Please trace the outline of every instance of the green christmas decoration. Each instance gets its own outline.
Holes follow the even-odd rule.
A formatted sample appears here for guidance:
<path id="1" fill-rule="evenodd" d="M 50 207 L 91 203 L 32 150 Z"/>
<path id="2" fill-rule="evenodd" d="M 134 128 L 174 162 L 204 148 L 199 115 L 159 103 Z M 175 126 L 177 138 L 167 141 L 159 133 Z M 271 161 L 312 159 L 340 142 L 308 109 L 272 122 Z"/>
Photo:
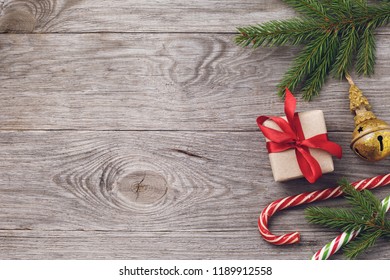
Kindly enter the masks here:
<path id="1" fill-rule="evenodd" d="M 309 100 L 318 95 L 329 73 L 335 77 L 341 79 L 355 66 L 355 71 L 360 75 L 368 76 L 374 73 L 376 43 L 374 32 L 376 28 L 387 25 L 390 19 L 390 0 L 375 1 L 369 4 L 366 0 L 281 0 L 300 13 L 301 17 L 283 20 L 276 20 L 260 24 L 237 28 L 239 32 L 235 39 L 236 44 L 244 47 L 250 45 L 254 48 L 265 46 L 269 47 L 291 45 L 305 45 L 293 62 L 290 68 L 285 74 L 278 85 L 278 95 L 283 96 L 286 87 L 295 92 L 300 88 L 304 99 Z"/>
<path id="2" fill-rule="evenodd" d="M 390 221 L 386 219 L 386 212 L 389 210 L 390 196 L 381 202 L 368 190 L 364 190 L 360 192 L 353 187 L 345 180 L 341 182 L 344 192 L 351 208 L 347 209 L 322 207 L 308 207 L 305 211 L 307 220 L 314 224 L 325 226 L 335 229 L 339 229 L 350 234 L 359 233 L 358 237 L 350 242 L 344 249 L 344 253 L 347 258 L 353 259 L 375 244 L 380 237 L 390 238 Z M 344 240 L 339 240 L 341 242 L 347 242 Z"/>

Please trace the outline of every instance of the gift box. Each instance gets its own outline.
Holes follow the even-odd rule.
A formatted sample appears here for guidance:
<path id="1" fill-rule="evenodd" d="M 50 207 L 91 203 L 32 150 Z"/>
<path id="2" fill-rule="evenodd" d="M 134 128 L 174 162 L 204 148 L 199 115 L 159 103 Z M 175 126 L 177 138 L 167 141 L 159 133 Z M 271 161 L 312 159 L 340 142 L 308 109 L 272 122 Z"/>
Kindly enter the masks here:
<path id="1" fill-rule="evenodd" d="M 323 111 L 317 110 L 295 113 L 296 100 L 290 92 L 286 90 L 285 117 L 274 117 L 260 116 L 257 121 L 260 129 L 266 137 L 267 147 L 269 154 L 270 163 L 275 181 L 279 182 L 304 177 L 312 184 L 323 174 L 331 172 L 334 170 L 332 155 L 341 158 L 342 151 L 340 146 L 335 143 L 328 140 L 326 126 Z"/>

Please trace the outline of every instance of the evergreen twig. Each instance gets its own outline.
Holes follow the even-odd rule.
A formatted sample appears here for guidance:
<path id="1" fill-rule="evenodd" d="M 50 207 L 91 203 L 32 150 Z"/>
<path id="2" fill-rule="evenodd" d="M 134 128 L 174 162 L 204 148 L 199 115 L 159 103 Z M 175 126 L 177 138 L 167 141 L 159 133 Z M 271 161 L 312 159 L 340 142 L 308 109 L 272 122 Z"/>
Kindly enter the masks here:
<path id="1" fill-rule="evenodd" d="M 382 234 L 383 233 L 379 230 L 375 230 L 377 231 L 370 232 L 364 235 L 362 235 L 358 236 L 354 242 L 350 242 L 345 248 L 345 252 L 344 253 L 347 258 L 351 259 L 355 259 L 358 255 L 362 253 L 366 250 L 374 245 L 377 240 Z"/>
<path id="2" fill-rule="evenodd" d="M 235 39 L 237 44 L 243 46 L 251 45 L 255 48 L 262 46 L 273 46 L 296 45 L 304 44 L 305 46 L 294 61 L 290 69 L 286 72 L 278 86 L 281 97 L 286 87 L 293 90 L 301 86 L 304 99 L 309 100 L 318 94 L 327 76 L 331 72 L 335 78 L 343 78 L 347 72 L 351 70 L 355 57 L 357 74 L 369 75 L 373 74 L 375 62 L 375 41 L 374 30 L 378 27 L 386 25 L 390 22 L 390 0 L 383 0 L 373 4 L 368 4 L 366 0 L 282 0 L 287 4 L 294 8 L 300 13 L 302 17 L 285 20 L 276 20 L 260 24 L 237 28 L 239 32 Z"/>
<path id="3" fill-rule="evenodd" d="M 366 250 L 375 244 L 376 240 L 381 237 L 390 237 L 390 222 L 386 219 L 384 211 L 380 201 L 373 195 L 371 191 L 365 190 L 361 192 L 354 189 L 347 181 L 343 180 L 340 184 L 343 188 L 343 190 L 349 203 L 353 209 L 345 209 L 321 207 L 308 207 L 305 211 L 307 220 L 311 223 L 345 231 L 349 231 L 361 229 L 359 237 L 352 241 L 345 248 L 344 253 L 347 258 L 353 259 Z"/>

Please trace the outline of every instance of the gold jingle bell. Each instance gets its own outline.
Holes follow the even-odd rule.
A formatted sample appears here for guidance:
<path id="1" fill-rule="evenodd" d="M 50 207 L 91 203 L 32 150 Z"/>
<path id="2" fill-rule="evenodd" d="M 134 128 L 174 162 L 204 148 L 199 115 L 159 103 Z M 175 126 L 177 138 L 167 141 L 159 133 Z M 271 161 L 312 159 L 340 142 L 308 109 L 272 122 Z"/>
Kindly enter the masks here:
<path id="1" fill-rule="evenodd" d="M 355 128 L 352 135 L 351 148 L 357 155 L 366 160 L 372 162 L 381 160 L 390 155 L 390 126 L 384 121 L 377 118 L 371 110 L 371 107 L 367 99 L 362 92 L 354 83 L 349 75 L 345 76 L 350 84 L 349 96 L 350 100 L 350 110 L 355 113 L 354 122 L 355 120 Z"/>

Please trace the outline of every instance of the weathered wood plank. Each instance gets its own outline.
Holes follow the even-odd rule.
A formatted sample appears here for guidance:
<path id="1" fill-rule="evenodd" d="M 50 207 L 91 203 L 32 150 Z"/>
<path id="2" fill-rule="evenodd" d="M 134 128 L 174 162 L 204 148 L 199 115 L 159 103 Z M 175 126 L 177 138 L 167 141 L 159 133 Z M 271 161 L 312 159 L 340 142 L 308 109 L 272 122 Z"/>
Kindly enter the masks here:
<path id="1" fill-rule="evenodd" d="M 2 208 L 0 215 L 0 229 L 61 230 L 105 230 L 146 231 L 214 231 L 255 230 L 257 217 L 261 209 L 275 199 L 305 191 L 334 186 L 342 176 L 355 180 L 388 172 L 390 161 L 367 165 L 348 150 L 349 133 L 331 133 L 330 138 L 342 144 L 345 151 L 344 159 L 335 161 L 336 172 L 322 177 L 313 187 L 303 179 L 282 183 L 273 182 L 263 137 L 257 132 L 80 132 L 69 131 L 59 132 L 4 132 L 0 133 L 0 174 L 0 204 Z M 291 211 L 271 223 L 281 230 L 308 229 L 301 210 Z"/>
<path id="2" fill-rule="evenodd" d="M 282 101 L 274 94 L 276 85 L 297 52 L 299 48 L 284 48 L 249 50 L 234 46 L 232 35 L 188 34 L 100 34 L 37 35 L 3 34 L 1 38 L 2 45 L 0 70 L 1 96 L 0 128 L 5 129 L 72 129 L 95 130 L 257 130 L 255 119 L 259 114 L 281 114 L 283 109 Z M 351 131 L 353 124 L 348 102 L 348 84 L 330 79 L 319 97 L 310 103 L 301 101 L 298 105 L 298 110 L 324 109 L 329 131 Z M 387 50 L 390 42 L 389 36 L 380 35 L 378 39 L 378 62 L 375 76 L 368 78 L 356 78 L 357 83 L 369 98 L 377 115 L 389 121 L 387 92 L 389 77 L 390 54 Z"/>
<path id="3" fill-rule="evenodd" d="M 324 175 L 314 187 L 302 179 L 281 184 L 273 182 L 263 137 L 257 130 L 255 119 L 259 114 L 282 114 L 282 102 L 272 94 L 275 86 L 299 48 L 244 50 L 233 45 L 233 35 L 201 33 L 232 33 L 236 26 L 295 16 L 280 0 L 239 1 L 235 0 L 217 1 L 154 1 L 132 0 L 121 1 L 63 0 L 9 0 L 0 3 L 0 32 L 67 33 L 73 34 L 1 34 L 0 71 L 1 90 L 0 137 L 0 258 L 110 259 L 114 258 L 233 259 L 306 259 L 337 233 L 322 228 L 308 225 L 300 207 L 274 217 L 271 223 L 271 230 L 281 233 L 299 229 L 302 233 L 302 244 L 289 247 L 275 247 L 261 240 L 257 230 L 256 220 L 260 210 L 274 199 L 306 191 L 333 186 L 340 177 L 347 177 L 354 180 L 388 172 L 389 161 L 369 165 L 354 156 L 348 147 L 353 118 L 348 111 L 347 84 L 331 80 L 322 91 L 322 96 L 311 103 L 300 102 L 298 110 L 324 109 L 331 139 L 342 144 L 346 156 L 340 161 L 335 161 L 336 173 Z M 385 95 L 389 78 L 388 28 L 379 31 L 377 72 L 373 78 L 356 80 L 369 98 L 377 114 L 389 122 L 388 101 Z M 360 257 L 370 259 L 389 259 L 388 244 L 381 241 L 371 252 Z M 344 205 L 342 199 L 320 203 L 327 206 Z M 382 197 L 388 193 L 387 187 L 374 192 Z M 84 32 L 115 32 L 115 34 L 78 34 Z M 195 33 L 201 34 L 162 34 L 150 32 Z"/>
<path id="4" fill-rule="evenodd" d="M 294 10 L 279 0 L 227 0 L 223 1 L 211 0 L 189 0 L 184 3 L 177 0 L 166 0 L 162 1 L 156 0 L 149 1 L 141 0 L 102 1 L 84 0 L 8 0 L 0 3 L 0 32 L 33 33 L 69 33 L 114 32 L 136 32 L 140 33 L 151 32 L 194 32 L 235 33 L 238 26 L 261 23 L 267 21 L 285 19 L 297 16 Z M 388 32 L 390 28 L 383 28 L 380 32 Z"/>
<path id="5" fill-rule="evenodd" d="M 294 16 L 294 12 L 278 0 L 227 0 L 223 1 L 205 0 L 190 0 L 186 1 L 170 0 L 161 1 L 157 0 L 148 1 L 142 0 L 126 0 L 116 1 L 106 0 L 102 1 L 84 0 L 10 0 L 1 2 L 0 9 L 0 32 L 235 32 L 236 27 L 243 24 L 248 24 Z"/>
<path id="6" fill-rule="evenodd" d="M 303 240 L 299 245 L 281 247 L 268 244 L 262 241 L 256 231 L 212 232 L 162 232 L 156 233 L 152 232 L 134 233 L 130 232 L 74 231 L 0 231 L 0 259 L 7 259 L 279 259 L 294 259 L 307 260 L 335 234 L 319 233 L 315 235 L 316 241 Z M 362 255 L 360 259 L 389 259 L 390 256 L 387 243 L 381 240 L 372 248 L 370 252 Z M 343 259 L 343 255 L 339 253 L 331 259 Z"/>

